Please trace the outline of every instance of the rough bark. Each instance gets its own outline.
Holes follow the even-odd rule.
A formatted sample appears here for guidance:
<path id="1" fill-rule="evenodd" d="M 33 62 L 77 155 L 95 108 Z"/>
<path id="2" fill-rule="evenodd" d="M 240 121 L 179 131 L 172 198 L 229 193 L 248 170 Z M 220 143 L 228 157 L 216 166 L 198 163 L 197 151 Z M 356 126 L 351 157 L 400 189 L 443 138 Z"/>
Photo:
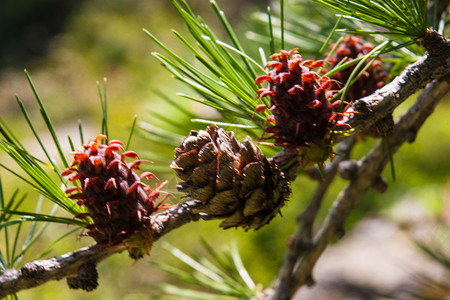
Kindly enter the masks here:
<path id="1" fill-rule="evenodd" d="M 35 287 L 52 280 L 58 280 L 66 278 L 79 278 L 79 267 L 86 264 L 97 264 L 113 254 L 121 252 L 127 249 L 126 245 L 122 243 L 114 245 L 103 245 L 95 244 L 61 256 L 45 260 L 34 261 L 26 264 L 18 270 L 6 270 L 0 277 L 0 298 L 16 293 L 21 290 Z M 190 211 L 200 203 L 195 200 L 190 199 L 173 208 L 155 215 L 151 218 L 154 225 L 153 240 L 155 241 L 172 230 L 192 221 L 195 221 L 199 219 L 198 215 L 194 214 Z M 70 281 L 69 286 L 73 287 Z"/>
<path id="2" fill-rule="evenodd" d="M 301 216 L 296 235 L 291 239 L 297 242 L 291 243 L 282 268 L 276 290 L 268 299 L 291 299 L 295 292 L 304 284 L 308 285 L 313 283 L 312 276 L 313 267 L 327 246 L 334 238 L 342 235 L 342 229 L 345 221 L 360 202 L 367 191 L 378 179 L 385 166 L 389 161 L 389 155 L 383 147 L 381 140 L 369 154 L 356 163 L 357 168 L 355 174 L 347 187 L 338 197 L 331 208 L 322 226 L 315 236 L 310 239 L 311 222 L 305 223 Z M 429 84 L 419 97 L 414 105 L 396 122 L 393 134 L 389 138 L 392 152 L 395 153 L 405 141 L 409 143 L 414 141 L 418 131 L 427 118 L 431 114 L 438 103 L 450 90 L 450 76 L 448 75 L 439 81 L 435 81 Z M 319 187 L 320 193 L 322 184 L 326 184 L 325 180 Z M 313 213 L 318 213 L 316 208 Z"/>

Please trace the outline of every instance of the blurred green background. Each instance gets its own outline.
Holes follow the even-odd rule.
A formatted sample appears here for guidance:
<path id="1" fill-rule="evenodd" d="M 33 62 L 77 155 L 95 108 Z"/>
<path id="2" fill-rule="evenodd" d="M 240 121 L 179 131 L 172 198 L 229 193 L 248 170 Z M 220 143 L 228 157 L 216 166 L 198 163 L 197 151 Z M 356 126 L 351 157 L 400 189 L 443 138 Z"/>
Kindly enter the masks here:
<path id="1" fill-rule="evenodd" d="M 28 149 L 36 149 L 36 156 L 42 155 L 20 115 L 14 96 L 18 94 L 25 103 L 37 127 L 43 129 L 36 103 L 22 71 L 25 67 L 30 73 L 62 140 L 69 134 L 78 143 L 78 120 L 82 121 L 85 139 L 99 135 L 101 111 L 96 82 L 107 78 L 107 86 L 110 138 L 126 140 L 134 117 L 152 123 L 150 111 L 156 111 L 171 118 L 177 113 L 158 95 L 159 90 L 185 107 L 194 105 L 175 96 L 175 92 L 186 92 L 186 88 L 174 80 L 150 54 L 160 49 L 142 32 L 142 28 L 148 29 L 168 46 L 181 54 L 183 50 L 170 29 L 185 33 L 186 28 L 169 1 L 161 0 L 140 1 L 132 0 L 51 1 L 3 0 L 0 4 L 0 29 L 3 39 L 0 49 L 0 115 L 20 137 Z M 276 276 L 284 255 L 286 239 L 296 230 L 295 218 L 310 198 L 316 183 L 300 176 L 295 183 L 291 200 L 283 211 L 283 217 L 278 217 L 267 226 L 256 232 L 244 232 L 240 229 L 223 230 L 218 228 L 219 221 L 200 222 L 189 224 L 171 233 L 155 244 L 150 256 L 136 262 L 129 259 L 126 253 L 113 256 L 99 265 L 99 287 L 94 292 L 69 291 L 65 282 L 50 282 L 42 286 L 18 293 L 21 299 L 147 299 L 158 293 L 155 287 L 160 281 L 178 284 L 175 279 L 153 266 L 152 261 L 179 263 L 160 246 L 167 241 L 193 257 L 205 254 L 199 242 L 201 236 L 220 251 L 236 240 L 244 262 L 255 282 L 269 285 Z M 408 197 L 414 199 L 439 218 L 444 208 L 449 205 L 450 173 L 450 123 L 447 116 L 450 112 L 448 97 L 439 106 L 420 132 L 414 144 L 404 146 L 395 158 L 396 179 L 393 183 L 389 170 L 384 173 L 389 182 L 389 190 L 381 196 L 370 191 L 361 205 L 354 213 L 349 223 L 349 228 L 368 213 L 385 213 L 398 201 Z M 247 1 L 230 0 L 219 2 L 249 51 L 257 54 L 257 45 L 246 40 L 246 31 L 262 29 L 253 16 L 254 11 L 264 11 L 269 1 Z M 164 151 L 169 159 L 174 150 L 156 145 L 143 138 L 138 130 L 129 147 L 152 161 L 160 158 L 151 151 Z M 0 173 L 5 189 L 5 194 L 10 196 L 18 186 L 21 193 L 29 193 L 26 209 L 33 210 L 37 197 L 32 190 L 1 169 Z M 49 256 L 59 255 L 90 244 L 92 240 L 87 237 L 77 238 L 75 233 L 57 244 Z M 30 259 L 69 229 L 65 226 L 52 225 L 29 254 Z M 207 0 L 191 0 L 189 5 L 220 33 L 220 28 Z M 322 216 L 345 183 L 342 179 L 335 183 L 328 193 Z M 166 164 L 166 173 L 158 176 L 169 180 L 169 190 L 175 194 L 176 177 Z M 364 155 L 375 142 L 369 139 L 355 148 L 355 158 Z M 215 114 L 210 110 L 195 106 L 202 117 Z M 401 105 L 397 115 L 412 103 L 412 99 Z M 172 202 L 182 201 L 178 195 Z M 190 130 L 186 124 L 186 136 Z"/>

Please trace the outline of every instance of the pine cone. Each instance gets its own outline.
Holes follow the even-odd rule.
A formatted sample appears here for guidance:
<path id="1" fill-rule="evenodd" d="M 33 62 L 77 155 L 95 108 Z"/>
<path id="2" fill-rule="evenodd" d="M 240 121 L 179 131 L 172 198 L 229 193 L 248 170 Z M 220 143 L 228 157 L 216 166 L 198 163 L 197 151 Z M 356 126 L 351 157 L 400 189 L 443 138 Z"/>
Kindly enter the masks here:
<path id="1" fill-rule="evenodd" d="M 349 89 L 347 96 L 347 101 L 351 102 L 371 94 L 384 85 L 387 79 L 387 74 L 384 70 L 383 63 L 379 60 L 375 60 L 354 84 Z M 368 54 L 368 53 L 375 48 L 369 43 L 362 43 L 362 37 L 358 36 L 346 35 L 338 45 L 334 44 L 330 45 L 330 49 L 334 49 L 336 46 L 336 50 L 327 60 L 331 69 L 338 65 L 344 58 L 346 63 Z M 356 65 L 344 69 L 332 75 L 331 78 L 339 82 L 340 84 L 333 83 L 331 89 L 339 89 L 346 84 Z M 329 56 L 325 53 L 325 57 Z"/>
<path id="2" fill-rule="evenodd" d="M 348 124 L 337 122 L 343 118 L 343 113 L 338 112 L 340 101 L 330 103 L 329 99 L 332 95 L 329 89 L 333 82 L 331 78 L 321 76 L 312 69 L 324 66 L 325 61 L 303 60 L 299 54 L 295 54 L 297 49 L 289 51 L 282 51 L 270 57 L 275 61 L 269 61 L 265 67 L 272 69 L 267 75 L 259 76 L 255 81 L 256 85 L 266 81 L 270 84 L 268 88 L 263 88 L 258 91 L 259 98 L 270 96 L 270 103 L 269 110 L 272 114 L 266 121 L 275 125 L 266 127 L 263 139 L 268 140 L 274 140 L 275 145 L 284 147 L 297 148 L 305 161 L 310 163 L 321 162 L 331 154 L 329 137 L 332 130 L 338 126 L 343 126 Z"/>
<path id="3" fill-rule="evenodd" d="M 204 203 L 203 207 L 194 211 L 210 218 L 226 218 L 219 226 L 225 228 L 236 227 L 242 227 L 246 229 L 257 229 L 269 223 L 284 205 L 289 193 L 289 184 L 284 175 L 275 165 L 269 162 L 258 147 L 253 144 L 252 140 L 248 137 L 241 143 L 235 139 L 233 132 L 226 132 L 214 125 L 210 125 L 206 130 L 192 131 L 175 152 L 175 159 L 170 166 L 176 171 L 179 178 L 183 180 L 177 187 L 179 191 L 183 192 L 188 196 Z"/>
<path id="4" fill-rule="evenodd" d="M 130 163 L 125 162 L 125 157 L 138 158 L 137 154 L 132 151 L 124 151 L 121 155 L 116 151 L 123 151 L 122 141 L 114 140 L 110 141 L 107 146 L 98 143 L 101 139 L 105 139 L 105 136 L 100 135 L 73 153 L 74 159 L 70 168 L 63 171 L 62 176 L 68 176 L 69 181 L 79 180 L 81 187 L 71 186 L 65 191 L 81 206 L 87 207 L 89 213 L 78 216 L 79 218 L 92 217 L 93 223 L 87 226 L 89 235 L 93 237 L 98 243 L 110 243 L 124 240 L 134 235 L 133 239 L 138 245 L 139 251 L 133 250 L 137 258 L 143 253 L 148 252 L 151 245 L 151 228 L 149 216 L 160 208 L 155 202 L 164 183 L 153 190 L 141 181 L 142 177 L 150 179 L 154 175 L 144 171 L 140 177 L 132 170 L 137 169 L 143 160 L 136 160 Z M 140 241 L 136 241 L 137 236 L 141 237 Z M 79 193 L 71 194 L 77 190 Z M 132 250 L 133 245 L 129 244 Z"/>

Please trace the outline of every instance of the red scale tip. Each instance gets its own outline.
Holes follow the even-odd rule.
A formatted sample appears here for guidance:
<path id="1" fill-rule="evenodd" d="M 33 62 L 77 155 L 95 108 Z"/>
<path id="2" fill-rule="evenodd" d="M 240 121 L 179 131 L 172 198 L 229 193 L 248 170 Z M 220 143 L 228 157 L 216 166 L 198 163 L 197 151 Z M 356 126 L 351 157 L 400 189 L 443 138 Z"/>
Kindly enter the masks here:
<path id="1" fill-rule="evenodd" d="M 264 68 L 270 68 L 274 69 L 278 71 L 280 71 L 283 66 L 284 65 L 280 62 L 276 61 L 269 61 L 265 66 Z"/>
<path id="2" fill-rule="evenodd" d="M 136 158 L 139 159 L 139 158 L 136 152 L 132 151 L 124 151 L 121 155 L 121 160 L 124 161 L 124 158 L 127 157 L 133 158 L 136 159 Z"/>
<path id="3" fill-rule="evenodd" d="M 312 82 L 316 79 L 320 79 L 320 75 L 316 74 L 318 73 L 313 72 L 310 72 L 302 74 L 302 80 L 307 83 Z"/>
<path id="4" fill-rule="evenodd" d="M 257 92 L 259 95 L 259 99 L 260 99 L 267 96 L 273 96 L 275 95 L 274 92 L 271 91 L 267 89 L 261 89 Z"/>
<path id="5" fill-rule="evenodd" d="M 109 158 L 113 158 L 113 154 L 111 154 L 115 151 L 118 151 L 123 150 L 123 146 L 120 144 L 112 144 L 108 146 L 107 146 L 104 153 L 105 157 Z"/>
<path id="6" fill-rule="evenodd" d="M 273 115 L 271 115 L 266 118 L 265 123 L 270 123 L 275 124 L 275 119 Z"/>
<path id="7" fill-rule="evenodd" d="M 152 161 L 146 160 L 137 160 L 135 161 L 134 161 L 128 164 L 128 166 L 130 169 L 131 170 L 133 169 L 140 170 L 139 167 L 142 162 L 153 163 Z"/>
<path id="8" fill-rule="evenodd" d="M 150 189 L 150 192 L 148 196 L 149 196 L 149 200 L 153 202 L 154 204 L 154 200 L 158 197 L 160 193 L 164 193 L 168 195 L 172 195 L 170 193 L 163 191 L 160 190 L 169 182 L 166 180 L 159 186 L 158 186 L 153 190 Z M 162 199 L 165 200 L 165 199 L 166 198 Z M 162 203 L 161 201 L 160 205 Z"/>
<path id="9" fill-rule="evenodd" d="M 100 185 L 99 184 L 101 181 L 102 180 L 98 177 L 89 177 L 84 180 L 84 189 L 87 189 L 89 187 L 94 187 L 94 189 L 96 185 Z"/>
<path id="10" fill-rule="evenodd" d="M 78 174 L 71 174 L 67 176 L 69 177 L 67 177 L 69 181 L 74 181 L 81 178 L 82 177 L 81 175 L 77 173 Z"/>
<path id="11" fill-rule="evenodd" d="M 275 76 L 275 81 L 280 82 L 278 83 L 282 83 L 284 82 L 291 77 L 291 73 L 285 72 L 287 73 L 281 73 Z"/>
<path id="12" fill-rule="evenodd" d="M 299 94 L 304 91 L 303 87 L 298 84 L 295 85 L 290 89 L 288 91 L 289 94 Z"/>
<path id="13" fill-rule="evenodd" d="M 127 195 L 129 195 L 135 191 L 138 187 L 144 187 L 142 188 L 148 187 L 147 185 L 140 181 L 137 181 L 131 185 L 128 189 L 127 191 Z"/>
<path id="14" fill-rule="evenodd" d="M 88 158 L 89 157 L 87 153 L 83 152 L 77 152 L 79 151 L 75 152 L 73 152 L 69 154 L 74 155 L 75 160 L 79 162 L 80 161 L 82 161 Z"/>
<path id="15" fill-rule="evenodd" d="M 107 136 L 102 134 L 99 134 L 96 138 L 91 141 L 93 141 L 97 143 L 102 140 L 107 139 Z"/>
<path id="16" fill-rule="evenodd" d="M 314 60 L 306 60 L 301 64 L 304 66 L 309 66 L 314 63 Z"/>
<path id="17" fill-rule="evenodd" d="M 327 62 L 323 60 L 319 60 L 314 62 L 309 66 L 309 68 L 310 70 L 318 67 L 323 68 L 325 64 Z"/>
<path id="18" fill-rule="evenodd" d="M 148 178 L 146 179 L 151 180 L 153 178 L 157 179 L 159 182 L 159 180 L 153 173 L 146 171 L 147 172 L 143 172 L 140 176 L 140 179 Z"/>
<path id="19" fill-rule="evenodd" d="M 291 49 L 288 53 L 288 56 L 292 55 L 294 53 L 298 53 L 299 48 L 295 48 Z M 296 55 L 299 56 L 301 55 Z"/>
<path id="20" fill-rule="evenodd" d="M 108 142 L 108 146 L 116 145 L 116 144 L 121 146 L 122 147 L 123 147 L 123 143 L 119 140 L 113 139 L 115 140 L 111 140 Z"/>
<path id="21" fill-rule="evenodd" d="M 265 81 L 272 82 L 272 80 L 271 76 L 267 75 L 262 75 L 258 77 L 257 77 L 255 81 L 256 86 L 257 85 L 261 85 L 260 84 Z"/>
<path id="22" fill-rule="evenodd" d="M 113 168 L 114 168 L 118 169 L 117 168 L 120 164 L 124 164 L 123 162 L 117 159 L 116 159 L 112 161 L 108 164 L 107 169 L 109 170 Z"/>
<path id="23" fill-rule="evenodd" d="M 302 59 L 301 58 L 297 58 L 295 59 L 291 59 L 289 62 L 289 70 L 293 71 L 294 70 L 299 67 L 299 66 L 302 62 Z"/>
<path id="24" fill-rule="evenodd" d="M 317 100 L 314 100 L 310 102 L 307 104 L 305 105 L 309 108 L 312 109 L 317 108 L 322 106 L 322 104 L 319 100 L 315 99 Z"/>
<path id="25" fill-rule="evenodd" d="M 104 187 L 105 190 L 109 188 L 112 188 L 117 189 L 117 185 L 116 180 L 115 178 L 109 178 Z"/>
<path id="26" fill-rule="evenodd" d="M 93 156 L 89 157 L 89 160 L 93 166 L 97 167 L 98 166 L 103 165 L 103 161 L 102 157 L 98 156 Z"/>
<path id="27" fill-rule="evenodd" d="M 75 191 L 78 190 L 78 191 L 82 191 L 79 187 L 75 186 L 71 186 L 73 187 L 68 187 L 65 191 L 66 194 L 70 194 Z"/>
<path id="28" fill-rule="evenodd" d="M 75 168 L 67 168 L 61 172 L 61 176 L 67 176 L 73 173 L 73 172 L 77 172 L 79 171 Z"/>
<path id="29" fill-rule="evenodd" d="M 257 113 L 261 113 L 268 109 L 268 106 L 264 104 L 261 104 L 257 106 L 256 107 L 254 111 Z"/>

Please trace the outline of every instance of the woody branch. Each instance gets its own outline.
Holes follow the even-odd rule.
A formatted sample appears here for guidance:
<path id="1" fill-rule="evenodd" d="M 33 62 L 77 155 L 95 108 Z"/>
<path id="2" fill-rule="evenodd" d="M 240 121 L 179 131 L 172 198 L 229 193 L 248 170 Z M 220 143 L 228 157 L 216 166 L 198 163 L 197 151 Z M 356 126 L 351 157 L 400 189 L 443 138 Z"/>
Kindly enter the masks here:
<path id="1" fill-rule="evenodd" d="M 286 255 L 275 294 L 272 299 L 290 299 L 297 290 L 304 284 L 309 285 L 313 283 L 312 272 L 314 265 L 333 238 L 342 236 L 342 229 L 345 221 L 360 202 L 367 191 L 380 177 L 381 172 L 389 161 L 389 155 L 383 148 L 381 140 L 368 155 L 355 163 L 356 168 L 348 186 L 338 197 L 331 208 L 323 225 L 316 235 L 311 238 L 311 227 L 318 210 L 314 205 L 312 210 L 308 207 L 309 214 L 302 214 L 299 218 L 299 225 L 296 233 L 289 243 L 291 247 Z M 429 84 L 419 97 L 415 104 L 399 119 L 395 125 L 393 134 L 389 137 L 392 153 L 396 152 L 404 142 L 413 142 L 419 129 L 438 103 L 450 90 L 450 72 L 447 75 Z M 334 174 L 328 174 L 330 177 L 321 182 L 317 192 L 321 195 L 323 185 L 328 186 L 329 180 L 333 180 Z M 313 199 L 312 204 L 320 202 L 320 195 L 319 200 Z"/>
<path id="2" fill-rule="evenodd" d="M 61 256 L 45 260 L 34 261 L 26 264 L 18 270 L 9 270 L 4 272 L 0 277 L 0 298 L 16 293 L 21 290 L 27 289 L 41 285 L 49 281 L 73 277 L 77 277 L 81 265 L 88 264 L 97 264 L 115 253 L 119 253 L 127 249 L 127 246 L 123 243 L 112 245 L 103 245 L 95 244 Z M 153 240 L 155 241 L 172 230 L 185 224 L 199 219 L 198 215 L 192 213 L 192 209 L 199 205 L 198 201 L 190 199 L 175 207 L 152 216 L 153 229 Z"/>

